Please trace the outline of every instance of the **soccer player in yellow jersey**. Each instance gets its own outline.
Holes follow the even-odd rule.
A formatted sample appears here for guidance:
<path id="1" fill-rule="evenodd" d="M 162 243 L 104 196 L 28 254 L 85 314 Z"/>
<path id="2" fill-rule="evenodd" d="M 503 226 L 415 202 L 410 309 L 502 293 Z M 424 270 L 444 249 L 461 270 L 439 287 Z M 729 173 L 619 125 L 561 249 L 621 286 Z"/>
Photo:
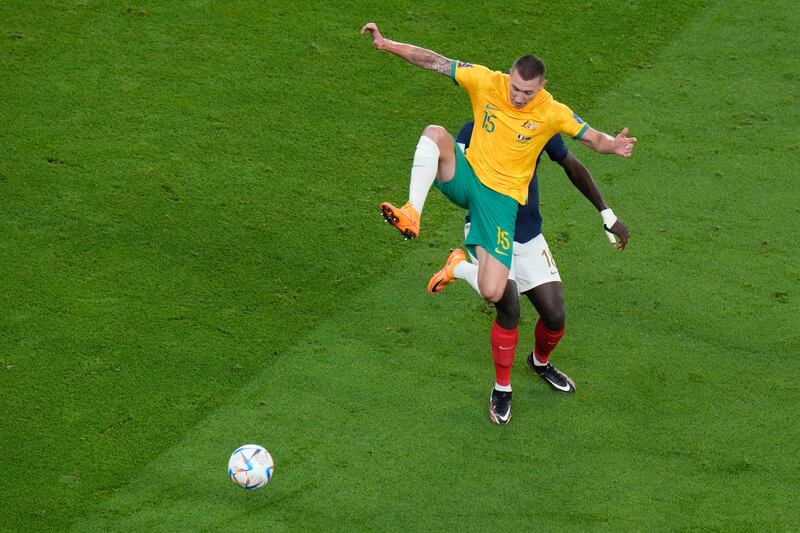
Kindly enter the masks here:
<path id="1" fill-rule="evenodd" d="M 375 48 L 390 52 L 421 68 L 437 72 L 455 80 L 469 95 L 476 127 L 467 156 L 457 149 L 452 135 L 442 126 L 429 125 L 423 131 L 415 152 L 411 173 L 408 202 L 400 209 L 386 202 L 381 207 L 385 218 L 407 238 L 416 238 L 419 233 L 419 221 L 430 186 L 434 185 L 456 204 L 471 211 L 471 228 L 464 244 L 478 259 L 477 283 L 482 297 L 495 304 L 497 315 L 491 334 L 492 351 L 495 364 L 496 382 L 490 400 L 490 419 L 499 424 L 507 423 L 511 416 L 510 372 L 516 350 L 518 331 L 509 311 L 519 306 L 516 288 L 508 281 L 517 208 L 524 203 L 537 158 L 546 142 L 557 133 L 565 133 L 598 152 L 630 157 L 636 139 L 627 135 L 626 127 L 615 138 L 591 128 L 566 106 L 558 102 L 545 90 L 545 65 L 537 56 L 529 55 L 519 57 L 508 74 L 447 58 L 429 50 L 383 38 L 375 23 L 367 23 L 360 31 L 370 33 Z"/>

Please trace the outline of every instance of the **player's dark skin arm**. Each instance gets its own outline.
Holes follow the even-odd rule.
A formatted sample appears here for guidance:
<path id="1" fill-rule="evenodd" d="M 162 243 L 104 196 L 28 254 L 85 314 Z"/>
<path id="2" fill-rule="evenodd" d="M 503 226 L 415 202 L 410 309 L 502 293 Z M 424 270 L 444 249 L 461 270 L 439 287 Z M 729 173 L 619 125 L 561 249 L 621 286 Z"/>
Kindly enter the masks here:
<path id="1" fill-rule="evenodd" d="M 597 185 L 586 167 L 569 151 L 566 157 L 556 162 L 563 168 L 572 183 L 596 208 L 598 212 L 608 208 Z M 628 240 L 628 230 L 625 224 L 620 220 L 619 220 L 609 229 L 620 239 L 620 243 L 619 249 L 623 250 Z"/>
<path id="2" fill-rule="evenodd" d="M 565 311 L 562 284 L 554 282 L 540 285 L 524 293 L 535 307 L 542 320 L 547 328 L 556 331 L 564 327 L 565 321 Z M 607 206 L 597 185 L 588 170 L 572 153 L 568 152 L 566 156 L 557 162 L 563 169 L 572 183 L 595 207 L 599 211 L 605 210 Z M 619 220 L 610 229 L 620 240 L 620 249 L 623 249 L 628 239 L 628 230 L 624 223 Z"/>

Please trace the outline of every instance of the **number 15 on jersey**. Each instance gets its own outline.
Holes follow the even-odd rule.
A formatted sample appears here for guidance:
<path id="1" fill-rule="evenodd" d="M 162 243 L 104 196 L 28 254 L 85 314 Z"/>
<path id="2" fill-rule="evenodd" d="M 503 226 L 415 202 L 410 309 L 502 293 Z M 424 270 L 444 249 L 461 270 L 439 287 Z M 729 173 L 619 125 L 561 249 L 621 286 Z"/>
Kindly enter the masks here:
<path id="1" fill-rule="evenodd" d="M 495 129 L 495 125 L 494 120 L 498 116 L 488 113 L 485 109 L 484 111 L 483 120 L 482 124 L 482 128 L 488 133 L 492 133 Z"/>

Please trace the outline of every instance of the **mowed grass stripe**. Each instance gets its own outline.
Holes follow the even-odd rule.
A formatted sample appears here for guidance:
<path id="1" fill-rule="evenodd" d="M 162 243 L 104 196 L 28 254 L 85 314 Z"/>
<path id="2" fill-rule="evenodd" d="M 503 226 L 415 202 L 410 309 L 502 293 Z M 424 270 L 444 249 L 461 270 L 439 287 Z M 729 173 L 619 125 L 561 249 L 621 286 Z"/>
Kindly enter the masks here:
<path id="1" fill-rule="evenodd" d="M 434 300 L 421 293 L 426 249 L 410 249 L 400 271 L 354 302 L 347 322 L 331 322 L 309 337 L 306 349 L 292 354 L 237 402 L 219 412 L 186 441 L 150 466 L 130 491 L 111 500 L 104 512 L 110 521 L 92 524 L 146 529 L 158 523 L 179 527 L 258 527 L 297 528 L 325 526 L 343 530 L 385 523 L 420 529 L 435 523 L 480 529 L 495 524 L 497 505 L 502 505 L 510 527 L 617 528 L 726 528 L 791 527 L 797 523 L 791 490 L 795 469 L 790 459 L 797 432 L 771 433 L 769 427 L 789 427 L 796 401 L 792 365 L 777 348 L 791 321 L 769 306 L 776 329 L 759 361 L 766 373 L 752 375 L 747 357 L 753 346 L 732 346 L 727 326 L 701 329 L 693 322 L 683 329 L 685 291 L 674 289 L 682 270 L 653 269 L 650 261 L 662 261 L 657 243 L 641 238 L 628 256 L 612 255 L 589 230 L 597 221 L 564 224 L 553 214 L 553 226 L 579 236 L 560 246 L 561 266 L 570 281 L 573 330 L 557 357 L 574 372 L 581 388 L 576 398 L 557 397 L 526 376 L 523 365 L 515 367 L 515 422 L 507 428 L 495 428 L 484 421 L 489 357 L 475 348 L 483 344 L 490 319 L 478 313 L 474 297 L 463 286 Z M 254 420 L 264 420 L 263 441 L 274 450 L 279 465 L 274 484 L 259 493 L 243 496 L 218 475 L 209 473 L 193 494 L 176 494 L 190 457 L 198 457 L 209 470 L 220 463 L 216 449 L 225 446 L 232 427 Z M 721 4 L 707 13 L 647 70 L 628 79 L 616 92 L 623 96 L 634 87 L 659 87 L 679 60 L 718 33 L 728 36 L 741 14 Z M 660 172 L 644 171 L 636 185 L 620 170 L 607 186 L 610 195 L 643 200 L 644 208 L 630 200 L 631 223 L 656 234 L 660 222 L 645 203 L 666 187 Z M 671 94 L 648 91 L 654 99 L 628 111 L 631 120 L 663 110 Z M 697 290 L 721 290 L 714 270 L 698 272 Z M 688 79 L 703 79 L 711 57 L 680 69 Z M 698 113 L 713 95 L 697 90 L 697 99 L 685 102 L 682 112 Z M 284 402 L 298 398 L 295 422 L 280 419 Z M 270 397 L 272 380 L 295 384 L 294 392 Z M 674 146 L 675 139 L 660 140 L 653 129 L 652 151 L 662 153 Z M 762 508 L 739 511 L 738 502 L 755 493 Z M 700 307 L 696 321 L 709 323 L 720 309 Z M 191 511 L 209 499 L 220 503 L 200 518 Z M 713 197 L 714 187 L 688 188 L 693 197 Z M 617 162 L 598 162 L 599 175 L 610 175 Z M 596 108 L 597 115 L 617 116 L 611 98 L 607 107 Z M 680 205 L 670 213 L 680 218 L 696 211 Z M 393 306 L 398 290 L 407 292 L 403 307 Z M 745 261 L 748 252 L 732 246 L 731 255 Z M 723 171 L 735 169 L 737 161 L 717 161 Z M 684 230 L 693 237 L 706 231 L 700 225 Z M 507 490 L 498 495 L 493 479 L 502 479 Z M 537 495 L 546 495 L 546 506 L 531 505 Z M 781 279 L 783 271 L 771 266 L 771 280 Z M 630 270 L 618 289 L 617 271 Z M 530 344 L 530 331 L 523 333 L 523 346 Z M 665 167 L 652 156 L 647 165 Z M 734 286 L 733 297 L 748 293 Z M 718 82 L 728 74 L 720 68 Z"/>
<path id="2" fill-rule="evenodd" d="M 384 524 L 387 500 L 403 507 L 400 494 L 410 494 L 428 477 L 432 450 L 425 440 L 438 441 L 453 421 L 455 427 L 474 426 L 477 446 L 478 433 L 491 436 L 483 416 L 484 386 L 451 388 L 453 376 L 465 382 L 484 381 L 482 373 L 475 370 L 485 365 L 485 354 L 471 348 L 483 338 L 484 320 L 475 311 L 475 299 L 465 291 L 454 292 L 455 300 L 429 302 L 420 281 L 428 271 L 422 260 L 427 250 L 408 248 L 401 273 L 374 286 L 355 301 L 346 319 L 325 322 L 299 346 L 277 362 L 269 372 L 255 378 L 233 402 L 214 413 L 174 447 L 143 470 L 130 488 L 107 501 L 99 511 L 99 518 L 79 524 L 78 528 L 129 528 L 145 530 L 156 525 L 178 528 L 256 527 L 298 529 L 331 526 L 343 530 Z M 245 439 L 264 443 L 276 458 L 277 468 L 272 489 L 247 495 L 232 485 L 225 475 L 228 448 Z M 429 328 L 418 311 L 433 304 L 443 316 L 436 328 Z M 472 322 L 472 334 L 453 343 L 452 332 L 460 330 L 460 321 Z M 394 309 L 386 296 L 404 291 L 406 304 Z M 200 502 L 211 502 L 201 515 L 191 511 Z M 437 451 L 444 469 L 447 450 Z M 420 441 L 409 448 L 411 435 Z M 481 408 L 464 410 L 464 404 Z M 441 418 L 452 421 L 442 427 Z M 385 491 L 399 491 L 394 497 Z"/>
<path id="3" fill-rule="evenodd" d="M 76 529 L 108 530 L 264 528 L 293 530 L 322 527 L 340 531 L 395 525 L 410 529 L 425 529 L 431 522 L 483 530 L 496 520 L 497 505 L 503 505 L 509 527 L 522 530 L 530 525 L 587 524 L 596 520 L 632 527 L 652 517 L 651 500 L 662 488 L 642 485 L 654 472 L 678 483 L 670 469 L 676 448 L 652 458 L 648 446 L 668 436 L 669 427 L 656 427 L 634 442 L 630 431 L 664 406 L 645 414 L 633 393 L 598 378 L 583 377 L 580 396 L 564 397 L 551 392 L 518 363 L 513 376 L 517 398 L 514 423 L 502 429 L 489 423 L 486 413 L 492 366 L 485 345 L 490 318 L 480 312 L 475 296 L 462 285 L 436 301 L 420 291 L 409 291 L 405 306 L 395 308 L 387 297 L 401 286 L 412 287 L 428 272 L 419 265 L 425 250 L 409 251 L 407 269 L 375 287 L 355 303 L 347 324 L 331 320 L 307 338 L 304 346 L 290 352 L 230 404 L 209 417 L 176 446 L 144 469 L 133 485 L 108 500 L 93 519 L 80 523 Z M 244 494 L 225 477 L 225 450 L 252 439 L 268 446 L 278 463 L 273 483 L 258 493 Z M 610 361 L 621 346 L 610 341 L 601 349 L 585 338 L 562 355 L 576 369 L 585 367 L 570 356 L 578 350 Z M 663 347 L 676 350 L 680 343 L 664 334 L 639 343 L 635 349 L 652 353 Z M 530 505 L 531 494 L 548 494 L 548 509 Z M 660 402 L 658 383 L 648 379 L 639 390 L 651 389 Z M 493 479 L 502 479 L 506 492 L 498 495 Z M 531 346 L 531 332 L 523 332 L 523 346 Z"/>

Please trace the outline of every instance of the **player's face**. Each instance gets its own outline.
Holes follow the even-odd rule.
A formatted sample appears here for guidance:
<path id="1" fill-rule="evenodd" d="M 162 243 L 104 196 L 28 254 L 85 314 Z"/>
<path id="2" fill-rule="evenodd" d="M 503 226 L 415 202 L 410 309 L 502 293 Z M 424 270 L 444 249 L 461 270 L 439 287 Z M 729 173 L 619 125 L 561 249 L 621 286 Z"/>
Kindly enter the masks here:
<path id="1" fill-rule="evenodd" d="M 517 108 L 523 108 L 533 99 L 544 86 L 546 82 L 540 76 L 531 80 L 523 80 L 514 68 L 509 74 L 509 101 Z"/>

